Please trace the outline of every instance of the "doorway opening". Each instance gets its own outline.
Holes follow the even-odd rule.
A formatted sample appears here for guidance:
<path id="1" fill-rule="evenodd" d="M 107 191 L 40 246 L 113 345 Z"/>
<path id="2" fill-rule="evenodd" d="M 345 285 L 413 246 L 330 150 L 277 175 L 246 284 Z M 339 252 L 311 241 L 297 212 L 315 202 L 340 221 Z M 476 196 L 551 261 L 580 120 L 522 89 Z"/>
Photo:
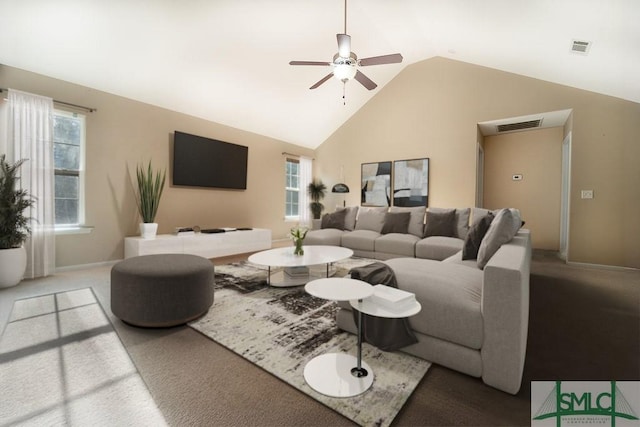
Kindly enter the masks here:
<path id="1" fill-rule="evenodd" d="M 478 123 L 476 194 L 476 206 L 492 209 L 504 207 L 519 207 L 524 220 L 530 219 L 528 228 L 532 229 L 534 248 L 552 250 L 567 262 L 569 255 L 571 150 L 572 109 L 501 119 Z M 524 175 L 520 169 L 529 170 Z M 504 166 L 512 163 L 513 167 Z"/>

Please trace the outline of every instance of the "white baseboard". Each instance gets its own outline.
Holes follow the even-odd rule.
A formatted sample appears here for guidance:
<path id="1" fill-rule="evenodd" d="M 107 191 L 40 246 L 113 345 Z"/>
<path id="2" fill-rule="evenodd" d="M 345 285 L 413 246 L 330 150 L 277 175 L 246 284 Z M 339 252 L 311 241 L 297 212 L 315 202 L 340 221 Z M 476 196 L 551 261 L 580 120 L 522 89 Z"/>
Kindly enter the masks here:
<path id="1" fill-rule="evenodd" d="M 618 266 L 598 264 L 567 261 L 566 264 L 568 265 L 580 267 L 591 268 L 624 271 L 640 271 L 640 269 L 630 267 Z"/>
<path id="2" fill-rule="evenodd" d="M 64 272 L 81 270 L 100 267 L 111 266 L 122 260 L 112 260 L 109 261 L 94 263 L 75 265 L 59 267 L 56 267 L 55 272 Z"/>

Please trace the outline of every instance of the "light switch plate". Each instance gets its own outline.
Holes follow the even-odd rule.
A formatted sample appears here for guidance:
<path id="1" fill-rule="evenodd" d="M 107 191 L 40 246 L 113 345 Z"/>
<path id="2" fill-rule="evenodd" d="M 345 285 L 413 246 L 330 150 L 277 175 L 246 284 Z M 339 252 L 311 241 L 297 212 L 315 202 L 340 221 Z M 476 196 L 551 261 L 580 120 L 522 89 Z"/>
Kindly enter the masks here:
<path id="1" fill-rule="evenodd" d="M 593 190 L 582 190 L 581 193 L 581 198 L 584 199 L 593 199 L 594 197 Z"/>

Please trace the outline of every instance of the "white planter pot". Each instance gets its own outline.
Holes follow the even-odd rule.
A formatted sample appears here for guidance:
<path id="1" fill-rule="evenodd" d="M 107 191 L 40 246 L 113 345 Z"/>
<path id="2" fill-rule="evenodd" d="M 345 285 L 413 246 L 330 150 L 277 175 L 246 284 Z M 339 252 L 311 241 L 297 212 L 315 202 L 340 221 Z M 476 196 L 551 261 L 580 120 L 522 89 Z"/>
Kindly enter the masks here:
<path id="1" fill-rule="evenodd" d="M 26 251 L 23 246 L 19 248 L 5 249 L 0 249 L 0 288 L 5 288 L 14 286 L 20 283 L 25 273 L 27 260 Z"/>
<path id="2" fill-rule="evenodd" d="M 143 239 L 154 239 L 156 236 L 158 225 L 157 223 L 141 223 L 139 224 L 140 228 L 140 233 Z"/>

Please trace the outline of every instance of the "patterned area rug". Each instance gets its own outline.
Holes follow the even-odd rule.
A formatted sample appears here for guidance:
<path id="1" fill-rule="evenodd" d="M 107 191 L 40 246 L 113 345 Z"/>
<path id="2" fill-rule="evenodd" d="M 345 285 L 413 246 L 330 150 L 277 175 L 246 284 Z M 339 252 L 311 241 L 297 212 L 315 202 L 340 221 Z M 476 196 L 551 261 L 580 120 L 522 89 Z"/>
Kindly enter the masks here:
<path id="1" fill-rule="evenodd" d="M 117 426 L 121 425 L 162 426 L 167 424 L 91 289 L 87 288 L 14 301 L 10 319 L 0 341 L 0 389 L 2 393 L 0 408 L 0 426 L 21 425 Z"/>
<path id="2" fill-rule="evenodd" d="M 349 398 L 334 398 L 317 393 L 306 384 L 303 375 L 304 365 L 317 355 L 342 352 L 355 355 L 357 346 L 356 336 L 337 329 L 335 322 L 336 303 L 313 297 L 306 293 L 303 286 L 288 288 L 274 288 L 266 285 L 266 269 L 245 262 L 216 266 L 216 284 L 214 304 L 206 316 L 190 323 L 191 327 L 233 351 L 341 414 L 363 426 L 388 426 L 402 407 L 430 366 L 430 362 L 399 352 L 384 352 L 368 344 L 363 344 L 363 360 L 369 364 L 375 375 L 372 387 L 361 395 Z M 352 258 L 335 264 L 337 268 L 336 276 L 345 276 L 351 267 L 369 264 L 373 260 Z"/>

